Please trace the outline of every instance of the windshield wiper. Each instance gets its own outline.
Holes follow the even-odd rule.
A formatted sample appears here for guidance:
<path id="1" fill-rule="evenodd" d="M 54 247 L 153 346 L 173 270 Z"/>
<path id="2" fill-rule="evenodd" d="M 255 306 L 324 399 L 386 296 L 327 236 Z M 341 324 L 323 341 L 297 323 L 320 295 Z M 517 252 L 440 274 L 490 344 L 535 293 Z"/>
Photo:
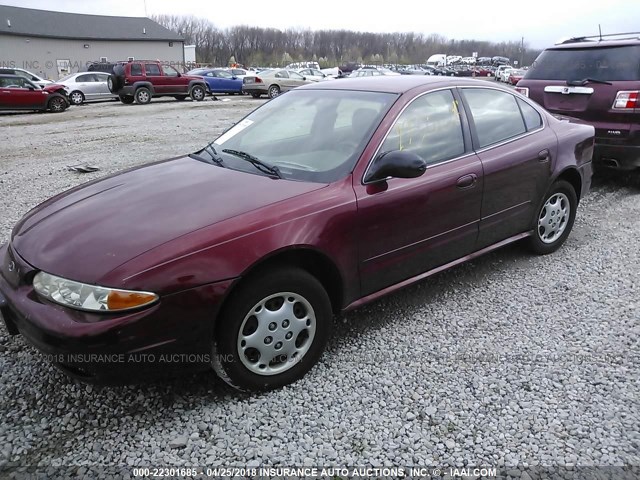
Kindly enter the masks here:
<path id="1" fill-rule="evenodd" d="M 612 85 L 612 83 L 607 81 L 597 79 L 589 78 L 585 78 L 581 80 L 576 80 L 566 81 L 567 85 L 578 86 L 583 86 L 587 84 L 588 83 L 596 83 L 601 84 Z"/>
<path id="2" fill-rule="evenodd" d="M 245 152 L 231 149 L 223 149 L 222 152 L 232 155 L 236 156 L 249 162 L 257 169 L 263 172 L 281 179 L 283 178 L 277 166 L 268 165 L 256 157 Z"/>
<path id="3" fill-rule="evenodd" d="M 212 143 L 209 143 L 205 148 L 198 152 L 189 155 L 190 157 L 203 162 L 208 163 L 213 163 L 219 166 L 223 166 L 223 159 L 219 155 Z M 198 154 L 202 152 L 206 152 L 209 156 L 209 159 L 206 159 Z"/>

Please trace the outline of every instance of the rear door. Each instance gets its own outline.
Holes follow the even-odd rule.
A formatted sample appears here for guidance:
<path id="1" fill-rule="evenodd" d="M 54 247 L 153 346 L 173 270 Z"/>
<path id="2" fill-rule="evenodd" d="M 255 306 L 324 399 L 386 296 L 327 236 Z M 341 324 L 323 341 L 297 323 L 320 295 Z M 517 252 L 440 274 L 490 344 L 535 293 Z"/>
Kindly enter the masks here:
<path id="1" fill-rule="evenodd" d="M 94 73 L 96 81 L 96 92 L 97 98 L 107 98 L 114 95 L 109 91 L 107 82 L 109 75 L 105 73 Z"/>
<path id="2" fill-rule="evenodd" d="M 557 139 L 551 128 L 545 128 L 542 116 L 531 104 L 502 89 L 475 87 L 465 87 L 460 89 L 471 127 L 474 149 L 481 160 L 484 173 L 484 186 L 478 248 L 482 248 L 530 229 L 535 209 L 548 184 L 557 152 Z"/>
<path id="3" fill-rule="evenodd" d="M 163 77 L 160 67 L 157 63 L 145 63 L 144 66 L 145 71 L 146 79 L 152 83 L 155 93 L 162 94 L 169 92 L 169 85 L 167 85 L 165 77 Z"/>

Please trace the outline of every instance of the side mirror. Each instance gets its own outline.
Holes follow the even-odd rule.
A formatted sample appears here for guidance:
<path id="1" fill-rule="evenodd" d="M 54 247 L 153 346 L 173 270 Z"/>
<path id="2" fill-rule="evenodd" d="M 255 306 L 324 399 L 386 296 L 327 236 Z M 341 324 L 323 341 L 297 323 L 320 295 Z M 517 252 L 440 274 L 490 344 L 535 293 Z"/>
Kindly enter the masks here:
<path id="1" fill-rule="evenodd" d="M 238 78 L 238 77 L 234 75 L 233 77 L 232 75 L 232 79 L 235 80 Z"/>
<path id="2" fill-rule="evenodd" d="M 382 181 L 390 177 L 399 178 L 415 178 L 423 175 L 426 170 L 426 162 L 417 154 L 405 151 L 396 150 L 383 153 L 376 158 L 364 180 L 366 183 L 370 183 Z"/>
<path id="3" fill-rule="evenodd" d="M 304 80 L 308 79 L 304 76 L 301 78 Z"/>

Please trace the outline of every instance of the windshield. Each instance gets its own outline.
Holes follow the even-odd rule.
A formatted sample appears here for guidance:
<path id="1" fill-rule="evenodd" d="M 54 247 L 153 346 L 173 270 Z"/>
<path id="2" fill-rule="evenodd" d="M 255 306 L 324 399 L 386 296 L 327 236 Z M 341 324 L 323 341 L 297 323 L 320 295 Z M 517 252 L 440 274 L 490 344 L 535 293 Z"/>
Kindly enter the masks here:
<path id="1" fill-rule="evenodd" d="M 397 98 L 395 94 L 371 92 L 334 90 L 300 90 L 289 92 L 272 100 L 253 112 L 214 141 L 218 153 L 227 150 L 239 151 L 251 155 L 267 165 L 277 167 L 282 178 L 286 179 L 328 183 L 342 178 L 351 171 L 381 119 Z M 222 153 L 224 166 L 254 173 L 260 173 L 248 163 L 229 153 Z"/>
<path id="2" fill-rule="evenodd" d="M 552 50 L 546 50 L 535 60 L 525 76 L 526 79 L 533 79 L 574 81 L 588 78 L 605 81 L 640 81 L 640 45 L 632 46 Z"/>

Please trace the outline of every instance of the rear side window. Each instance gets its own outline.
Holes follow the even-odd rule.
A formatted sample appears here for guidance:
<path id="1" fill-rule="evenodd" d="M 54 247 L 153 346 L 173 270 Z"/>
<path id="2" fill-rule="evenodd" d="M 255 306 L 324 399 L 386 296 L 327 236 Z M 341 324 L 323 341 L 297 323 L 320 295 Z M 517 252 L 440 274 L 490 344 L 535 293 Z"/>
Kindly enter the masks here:
<path id="1" fill-rule="evenodd" d="M 94 80 L 94 75 L 90 74 L 84 74 L 86 75 L 81 75 L 76 78 L 76 81 L 79 82 L 93 82 Z"/>
<path id="2" fill-rule="evenodd" d="M 142 68 L 141 64 L 132 64 L 131 67 L 131 75 L 134 76 L 141 76 L 142 74 Z"/>
<path id="3" fill-rule="evenodd" d="M 462 92 L 471 112 L 475 126 L 480 148 L 500 142 L 526 132 L 524 120 L 514 96 L 508 93 L 497 90 L 479 88 L 475 89 L 463 89 Z"/>
<path id="4" fill-rule="evenodd" d="M 525 75 L 525 79 L 558 80 L 571 81 L 587 79 L 587 78 L 606 81 L 640 81 L 640 45 L 631 46 L 586 48 L 577 49 L 546 50 L 539 55 Z"/>
<path id="5" fill-rule="evenodd" d="M 521 99 L 517 99 L 518 104 L 520 107 L 525 123 L 528 132 L 542 126 L 542 119 L 539 113 L 530 105 Z"/>

